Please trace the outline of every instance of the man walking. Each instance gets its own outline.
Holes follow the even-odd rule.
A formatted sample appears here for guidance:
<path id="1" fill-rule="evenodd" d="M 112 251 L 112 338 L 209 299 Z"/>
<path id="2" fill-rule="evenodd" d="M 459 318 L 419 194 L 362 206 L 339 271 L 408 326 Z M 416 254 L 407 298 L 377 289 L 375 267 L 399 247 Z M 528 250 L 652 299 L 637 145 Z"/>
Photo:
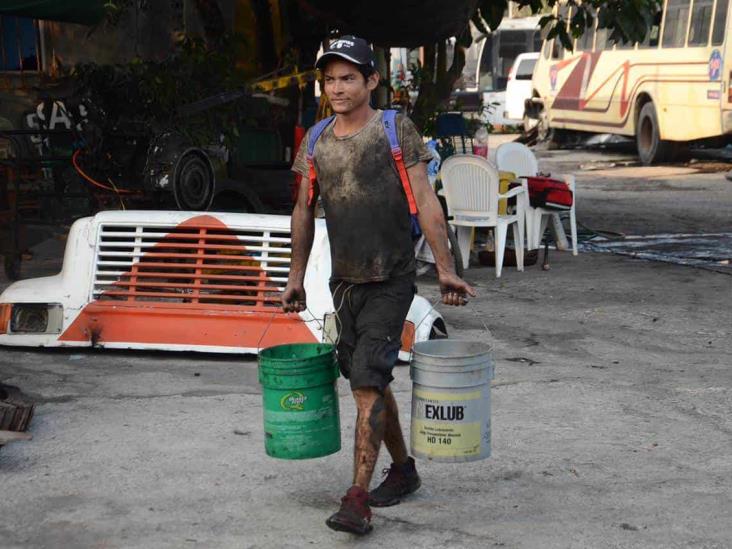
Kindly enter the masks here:
<path id="1" fill-rule="evenodd" d="M 366 40 L 346 35 L 332 43 L 316 64 L 324 76 L 324 90 L 336 116 L 319 137 L 309 165 L 306 155 L 307 134 L 292 168 L 303 177 L 292 216 L 292 256 L 288 284 L 281 297 L 284 310 L 292 313 L 306 310 L 306 298 L 303 282 L 314 233 L 314 206 L 318 192 L 322 198 L 331 248 L 332 274 L 330 285 L 339 325 L 338 361 L 341 372 L 349 380 L 357 408 L 353 485 L 342 499 L 341 508 L 325 522 L 330 528 L 362 535 L 371 531 L 371 506 L 391 506 L 419 488 L 420 481 L 413 458 L 408 455 L 399 420 L 396 401 L 389 387 L 401 342 L 402 327 L 414 296 L 415 263 L 409 205 L 383 124 L 383 112 L 370 108 L 370 95 L 380 80 L 374 68 L 373 52 Z M 443 304 L 460 305 L 475 291 L 454 273 L 442 209 L 428 181 L 425 163 L 432 159 L 414 125 L 406 117 L 396 116 L 397 134 L 418 214 L 419 223 L 435 257 Z M 382 440 L 394 461 L 384 482 L 372 492 L 368 491 Z M 317 184 L 310 188 L 311 166 L 317 175 Z"/>

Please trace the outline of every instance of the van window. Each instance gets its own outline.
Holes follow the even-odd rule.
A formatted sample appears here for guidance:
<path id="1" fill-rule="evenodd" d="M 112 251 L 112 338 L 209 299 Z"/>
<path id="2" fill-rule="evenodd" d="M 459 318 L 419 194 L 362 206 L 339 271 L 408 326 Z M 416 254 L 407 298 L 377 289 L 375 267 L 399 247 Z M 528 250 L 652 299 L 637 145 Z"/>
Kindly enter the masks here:
<path id="1" fill-rule="evenodd" d="M 685 45 L 686 33 L 689 18 L 690 0 L 668 0 L 666 9 L 664 27 L 662 41 L 662 47 L 682 47 Z"/>
<path id="2" fill-rule="evenodd" d="M 515 80 L 531 80 L 532 78 L 534 68 L 536 63 L 536 59 L 522 59 L 519 63 L 514 76 Z"/>
<path id="3" fill-rule="evenodd" d="M 724 39 L 729 0 L 717 0 L 714 19 L 714 24 L 712 34 L 712 45 L 720 45 L 723 43 Z"/>
<path id="4" fill-rule="evenodd" d="M 707 46 L 709 39 L 709 35 L 711 24 L 713 4 L 713 0 L 694 0 L 692 11 L 688 42 L 689 46 Z"/>
<path id="5" fill-rule="evenodd" d="M 0 71 L 38 71 L 38 26 L 36 21 L 27 17 L 0 16 Z"/>

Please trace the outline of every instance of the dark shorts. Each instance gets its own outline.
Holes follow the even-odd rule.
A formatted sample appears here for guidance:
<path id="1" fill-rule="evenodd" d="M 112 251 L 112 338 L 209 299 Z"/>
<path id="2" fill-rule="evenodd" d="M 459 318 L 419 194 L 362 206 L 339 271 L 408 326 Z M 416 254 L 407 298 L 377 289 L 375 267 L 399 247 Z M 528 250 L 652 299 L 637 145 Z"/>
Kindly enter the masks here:
<path id="1" fill-rule="evenodd" d="M 339 339 L 337 347 L 338 360 L 341 373 L 350 381 L 351 388 L 375 387 L 382 392 L 393 379 L 392 370 L 397 360 L 400 347 L 403 325 L 415 294 L 415 274 L 411 274 L 383 281 L 358 284 L 352 284 L 337 280 L 329 282 L 338 319 Z"/>

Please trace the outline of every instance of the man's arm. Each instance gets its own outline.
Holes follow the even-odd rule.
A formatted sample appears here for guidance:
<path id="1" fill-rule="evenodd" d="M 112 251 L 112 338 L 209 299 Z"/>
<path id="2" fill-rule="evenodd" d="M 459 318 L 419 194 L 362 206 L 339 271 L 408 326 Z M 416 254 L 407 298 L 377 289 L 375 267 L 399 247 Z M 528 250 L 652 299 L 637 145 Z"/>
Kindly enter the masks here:
<path id="1" fill-rule="evenodd" d="M 317 186 L 312 204 L 308 205 L 309 180 L 303 176 L 299 187 L 297 199 L 291 218 L 291 262 L 287 285 L 281 297 L 283 309 L 287 312 L 299 312 L 306 309 L 306 294 L 304 288 L 304 278 L 307 265 L 312 246 L 314 235 L 315 204 L 317 199 Z"/>
<path id="2" fill-rule="evenodd" d="M 466 301 L 466 295 L 475 296 L 475 290 L 468 284 L 455 274 L 447 238 L 447 228 L 442 208 L 429 182 L 425 162 L 419 162 L 407 169 L 413 193 L 418 209 L 418 217 L 421 228 L 434 256 L 441 290 L 443 303 L 451 305 L 464 305 Z"/>

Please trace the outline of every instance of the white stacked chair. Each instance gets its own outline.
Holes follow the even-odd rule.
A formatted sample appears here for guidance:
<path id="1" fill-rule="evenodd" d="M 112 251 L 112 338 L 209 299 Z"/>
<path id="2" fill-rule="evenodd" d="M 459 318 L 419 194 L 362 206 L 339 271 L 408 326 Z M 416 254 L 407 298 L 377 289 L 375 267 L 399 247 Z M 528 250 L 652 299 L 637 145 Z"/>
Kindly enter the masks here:
<path id="1" fill-rule="evenodd" d="M 532 151 L 523 144 L 511 142 L 500 145 L 496 151 L 496 163 L 499 170 L 513 173 L 518 177 L 536 176 L 538 172 L 538 162 Z M 555 210 L 531 207 L 527 199 L 526 218 L 527 249 L 531 250 L 539 248 L 542 236 L 546 229 L 549 219 L 552 218 L 556 227 L 561 227 L 559 213 Z M 573 256 L 577 254 L 576 200 L 575 183 L 574 175 L 557 175 L 555 179 L 562 179 L 567 183 L 573 195 L 573 203 L 569 213 Z"/>
<path id="2" fill-rule="evenodd" d="M 490 227 L 494 228 L 496 277 L 500 277 L 502 269 L 508 227 L 512 225 L 518 271 L 523 271 L 523 248 L 525 216 L 526 186 L 517 187 L 503 194 L 499 193 L 499 176 L 497 170 L 483 157 L 465 154 L 451 156 L 442 163 L 441 178 L 451 224 L 456 230 L 463 266 L 467 269 L 473 237 L 473 228 L 478 227 Z M 498 204 L 500 199 L 505 199 L 517 196 L 516 212 L 510 215 L 498 215 Z"/>

